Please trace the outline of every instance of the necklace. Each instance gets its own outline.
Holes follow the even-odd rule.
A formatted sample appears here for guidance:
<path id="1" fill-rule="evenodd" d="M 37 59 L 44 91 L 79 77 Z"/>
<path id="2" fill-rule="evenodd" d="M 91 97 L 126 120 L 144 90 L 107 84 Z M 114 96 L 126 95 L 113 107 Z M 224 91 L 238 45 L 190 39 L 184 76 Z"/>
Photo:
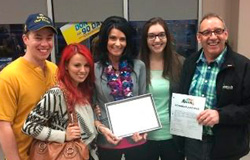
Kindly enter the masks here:
<path id="1" fill-rule="evenodd" d="M 119 63 L 119 69 L 117 72 L 109 62 L 105 63 L 108 65 L 107 66 L 104 71 L 106 75 L 107 79 L 107 84 L 110 88 L 111 89 L 111 93 L 110 93 L 113 97 L 115 101 L 130 97 L 132 97 L 132 90 L 133 84 L 131 76 L 132 69 L 129 66 L 127 61 L 126 60 Z"/>

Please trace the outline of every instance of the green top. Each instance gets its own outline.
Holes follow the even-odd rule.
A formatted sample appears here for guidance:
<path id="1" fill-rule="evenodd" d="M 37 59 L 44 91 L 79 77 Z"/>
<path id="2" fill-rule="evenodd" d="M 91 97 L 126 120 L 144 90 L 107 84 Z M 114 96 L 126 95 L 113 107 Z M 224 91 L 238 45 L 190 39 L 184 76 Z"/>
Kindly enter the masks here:
<path id="1" fill-rule="evenodd" d="M 172 138 L 172 136 L 170 133 L 170 129 L 169 110 L 169 99 L 170 101 L 169 92 L 170 82 L 162 77 L 162 70 L 151 70 L 151 85 L 149 85 L 148 90 L 152 95 L 156 106 L 157 113 L 159 117 L 162 127 L 161 129 L 153 131 L 148 133 L 147 139 L 150 140 L 167 140 Z"/>

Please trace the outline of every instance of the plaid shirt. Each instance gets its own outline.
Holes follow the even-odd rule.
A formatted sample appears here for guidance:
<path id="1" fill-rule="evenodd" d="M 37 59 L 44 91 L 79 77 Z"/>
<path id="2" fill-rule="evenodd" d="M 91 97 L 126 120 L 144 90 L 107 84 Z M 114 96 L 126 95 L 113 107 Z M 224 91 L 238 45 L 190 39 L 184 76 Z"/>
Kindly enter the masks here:
<path id="1" fill-rule="evenodd" d="M 222 63 L 223 63 L 225 58 L 225 54 L 227 50 L 227 48 L 225 48 L 221 54 L 212 62 L 208 64 L 204 55 L 204 54 L 203 50 L 199 58 L 196 62 L 196 68 L 189 91 L 189 95 L 197 96 L 201 97 L 205 97 L 206 99 L 205 109 L 210 109 L 215 107 L 217 102 L 216 93 L 216 79 L 221 67 Z M 204 127 L 204 129 L 203 133 L 206 134 L 212 135 L 212 131 L 210 127 Z"/>

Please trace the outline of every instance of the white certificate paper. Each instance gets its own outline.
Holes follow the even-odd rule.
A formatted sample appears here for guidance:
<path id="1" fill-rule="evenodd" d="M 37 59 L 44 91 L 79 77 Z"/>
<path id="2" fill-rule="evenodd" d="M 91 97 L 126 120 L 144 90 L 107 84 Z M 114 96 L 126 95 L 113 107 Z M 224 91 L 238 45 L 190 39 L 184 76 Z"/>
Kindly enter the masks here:
<path id="1" fill-rule="evenodd" d="M 158 118 L 153 99 L 151 95 L 152 94 L 145 94 L 143 95 L 125 99 L 123 100 L 106 103 L 105 106 L 110 126 L 110 128 L 114 135 L 118 137 L 126 137 L 130 136 L 134 133 L 139 132 L 137 133 L 142 133 L 154 130 L 161 128 L 161 124 Z"/>
<path id="2" fill-rule="evenodd" d="M 202 138 L 203 126 L 199 124 L 196 118 L 199 113 L 204 110 L 205 106 L 205 101 L 207 100 L 203 97 L 200 97 L 188 95 L 180 94 L 173 93 L 172 98 L 171 110 L 171 114 L 170 133 L 172 134 L 186 137 L 195 139 L 202 140 Z"/>

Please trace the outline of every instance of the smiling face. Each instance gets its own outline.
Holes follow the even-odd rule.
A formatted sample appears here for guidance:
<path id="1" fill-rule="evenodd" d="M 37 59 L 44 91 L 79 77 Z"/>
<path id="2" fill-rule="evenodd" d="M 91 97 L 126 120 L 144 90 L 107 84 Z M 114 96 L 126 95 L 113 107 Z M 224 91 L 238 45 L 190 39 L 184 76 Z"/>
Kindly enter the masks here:
<path id="1" fill-rule="evenodd" d="M 157 23 L 158 24 L 155 24 L 149 27 L 147 37 L 147 43 L 151 53 L 159 54 L 163 54 L 163 51 L 166 46 L 167 42 L 166 34 L 164 29 L 161 25 Z"/>
<path id="2" fill-rule="evenodd" d="M 89 73 L 90 69 L 90 67 L 85 57 L 81 54 L 77 53 L 78 54 L 73 55 L 69 61 L 67 67 L 66 65 L 66 70 L 67 70 L 71 78 L 71 80 L 75 86 L 78 86 L 79 83 L 84 82 L 84 81 L 87 77 Z"/>
<path id="3" fill-rule="evenodd" d="M 212 61 L 218 57 L 220 53 L 224 50 L 226 41 L 227 41 L 228 37 L 228 31 L 226 30 L 224 25 L 222 21 L 219 19 L 215 17 L 211 17 L 211 18 L 203 20 L 203 21 L 200 25 L 200 33 L 197 34 L 197 39 L 199 43 L 201 43 L 202 46 L 204 51 L 205 57 L 206 57 L 208 61 Z M 215 31 L 208 35 L 203 35 L 202 32 L 207 31 L 213 31 L 217 30 L 220 29 L 225 30 L 221 33 L 216 35 Z"/>
<path id="4" fill-rule="evenodd" d="M 107 49 L 109 53 L 109 56 L 110 60 L 115 59 L 120 59 L 127 44 L 126 41 L 126 37 L 124 33 L 119 30 L 115 28 L 112 28 L 110 32 L 108 38 Z"/>
<path id="5" fill-rule="evenodd" d="M 23 40 L 27 48 L 26 54 L 27 54 L 29 60 L 36 64 L 40 64 L 44 62 L 49 56 L 52 50 L 53 46 L 53 39 L 54 33 L 52 29 L 48 27 L 46 28 L 44 28 L 37 31 L 30 31 L 26 34 L 23 35 Z"/>

